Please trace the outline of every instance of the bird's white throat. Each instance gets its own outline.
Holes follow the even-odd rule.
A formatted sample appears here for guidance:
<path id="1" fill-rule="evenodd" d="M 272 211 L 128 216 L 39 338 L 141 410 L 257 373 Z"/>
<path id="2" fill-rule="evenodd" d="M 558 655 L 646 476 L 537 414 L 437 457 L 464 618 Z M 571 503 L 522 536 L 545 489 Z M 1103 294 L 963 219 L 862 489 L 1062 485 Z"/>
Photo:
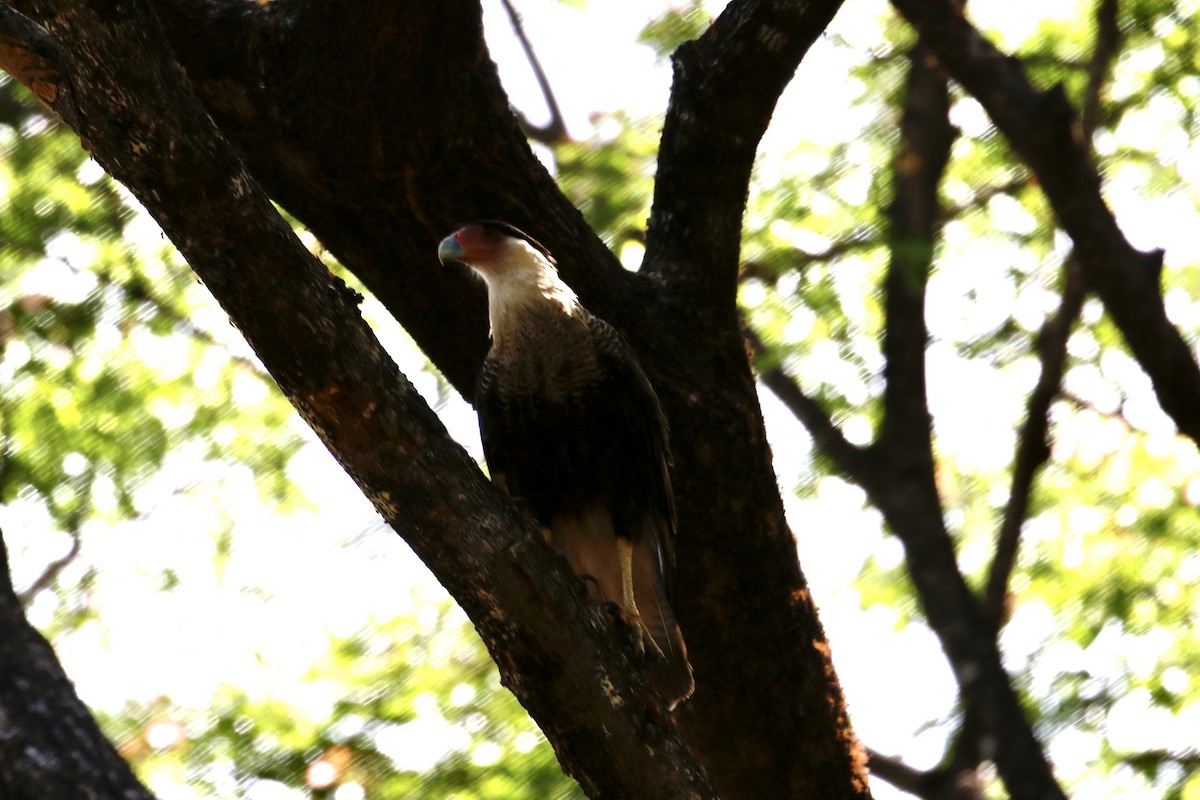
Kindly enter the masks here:
<path id="1" fill-rule="evenodd" d="M 528 324 L 528 316 L 579 317 L 583 312 L 577 296 L 562 280 L 553 266 L 539 253 L 519 252 L 514 257 L 489 266 L 487 270 L 477 270 L 488 286 L 489 318 L 493 342 L 498 346 L 518 328 Z"/>

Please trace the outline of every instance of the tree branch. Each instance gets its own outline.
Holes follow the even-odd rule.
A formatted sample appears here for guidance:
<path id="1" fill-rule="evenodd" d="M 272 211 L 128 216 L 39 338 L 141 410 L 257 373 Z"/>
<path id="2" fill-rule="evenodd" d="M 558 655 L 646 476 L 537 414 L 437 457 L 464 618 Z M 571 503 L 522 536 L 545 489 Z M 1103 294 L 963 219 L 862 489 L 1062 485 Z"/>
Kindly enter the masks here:
<path id="1" fill-rule="evenodd" d="M 1174 763 L 1187 770 L 1192 770 L 1200 767 L 1200 750 L 1196 749 L 1180 751 L 1174 751 L 1162 749 L 1155 749 L 1131 753 L 1117 753 L 1116 758 L 1119 762 L 1131 765 L 1140 769 L 1147 767 L 1156 767 L 1163 763 Z"/>
<path id="2" fill-rule="evenodd" d="M 1101 106 L 1101 95 L 1120 43 L 1121 32 L 1118 22 L 1119 0 L 1098 0 L 1095 17 L 1096 29 L 1096 40 L 1088 67 L 1088 82 L 1083 101 L 1083 109 L 1081 115 L 1083 137 L 1090 151 L 1092 138 L 1098 124 Z"/>
<path id="3" fill-rule="evenodd" d="M 49 563 L 38 577 L 24 590 L 16 594 L 18 601 L 23 608 L 27 607 L 40 592 L 52 585 L 63 569 L 75 560 L 81 550 L 81 539 L 78 531 L 71 531 L 71 546 L 65 555 Z"/>
<path id="4" fill-rule="evenodd" d="M 931 427 L 925 379 L 925 351 L 928 335 L 924 317 L 925 291 L 932 262 L 939 215 L 938 189 L 956 132 L 949 122 L 949 94 L 944 77 L 940 75 L 936 61 L 920 43 L 910 53 L 910 74 L 901 127 L 901 144 L 893 164 L 894 198 L 888 210 L 891 257 L 884 285 L 886 325 L 884 335 L 885 375 L 884 416 L 878 446 L 887 450 L 893 462 L 903 461 L 921 474 L 929 501 L 940 505 L 935 489 Z"/>
<path id="5" fill-rule="evenodd" d="M 990 568 L 984 599 L 984 612 L 992 628 L 997 631 L 1003 626 L 1009 579 L 1016 562 L 1022 526 L 1027 516 L 1034 478 L 1050 456 L 1049 430 L 1049 409 L 1059 392 L 1065 362 L 1067 341 L 1081 310 L 1085 294 L 1081 272 L 1072 258 L 1068 263 L 1060 309 L 1045 324 L 1038 338 L 1038 348 L 1041 364 L 1039 379 L 1028 401 L 1025 422 L 1019 435 L 1009 496 L 996 539 L 996 549 Z"/>
<path id="6" fill-rule="evenodd" d="M 857 482 L 865 480 L 870 453 L 847 440 L 818 402 L 809 397 L 794 379 L 778 364 L 759 370 L 758 378 L 792 413 L 807 429 L 819 451 L 845 473 Z M 744 330 L 747 342 L 756 355 L 766 353 L 769 349 L 755 331 L 747 326 Z"/>
<path id="7" fill-rule="evenodd" d="M 905 764 L 899 759 L 886 757 L 870 749 L 870 767 L 872 774 L 905 792 L 926 800 L 986 800 L 979 783 L 978 777 L 973 767 L 969 769 L 957 769 L 953 765 L 928 771 L 918 770 Z"/>
<path id="8" fill-rule="evenodd" d="M 1021 176 L 1000 183 L 987 186 L 975 193 L 968 199 L 961 202 L 942 205 L 939 217 L 939 223 L 952 219 L 956 219 L 964 213 L 985 206 L 994 197 L 1006 194 L 1014 194 L 1031 185 L 1032 180 L 1024 170 L 1020 168 Z"/>
<path id="9" fill-rule="evenodd" d="M 827 263 L 859 250 L 877 247 L 883 243 L 885 237 L 871 233 L 857 236 L 851 235 L 833 242 L 826 248 L 814 254 L 796 248 L 788 265 L 789 269 L 803 274 L 810 265 Z M 742 261 L 739 281 L 755 278 L 774 285 L 781 274 L 769 268 L 763 263 L 751 260 Z"/>
<path id="10" fill-rule="evenodd" d="M 153 10 L 140 0 L 125 1 L 122 14 L 113 14 L 104 1 L 50 0 L 47 29 L 64 49 L 79 109 L 80 133 L 92 141 L 96 160 L 136 194 L 225 308 L 283 391 L 396 531 L 401 533 L 472 619 L 499 666 L 503 682 L 518 696 L 555 746 L 562 763 L 592 797 L 620 797 L 648 793 L 666 796 L 715 796 L 619 645 L 603 612 L 589 605 L 578 583 L 545 544 L 540 535 L 483 476 L 385 354 L 356 310 L 357 297 L 307 252 L 233 153 L 196 99 L 163 36 Z"/>
<path id="11" fill-rule="evenodd" d="M 893 0 L 893 4 L 911 23 L 957 81 L 981 103 L 1017 153 L 1035 173 L 1062 227 L 1072 238 L 1089 287 L 1098 293 L 1138 362 L 1151 378 L 1160 404 L 1182 432 L 1200 444 L 1200 370 L 1190 349 L 1165 314 L 1160 288 L 1162 251 L 1144 253 L 1134 249 L 1120 230 L 1101 193 L 1101 181 L 1073 111 L 1061 86 L 1041 93 L 1030 84 L 1018 60 L 1004 55 L 969 23 L 954 0 Z"/>
<path id="12" fill-rule="evenodd" d="M 934 478 L 928 412 L 925 404 L 923 294 L 938 218 L 937 188 L 952 139 L 947 120 L 948 100 L 945 82 L 920 46 L 914 51 L 902 129 L 902 149 L 895 161 L 896 200 L 891 208 L 893 253 L 887 281 L 889 296 L 885 348 L 889 357 L 888 376 L 917 394 L 916 404 L 894 397 L 889 408 L 893 426 L 871 449 L 851 451 L 822 410 L 794 386 L 773 375 L 771 389 L 794 400 L 789 405 L 810 430 L 818 447 L 862 486 L 905 546 L 910 572 L 929 621 L 941 641 L 957 679 L 968 712 L 982 723 L 984 757 L 994 757 L 1014 798 L 1053 798 L 1062 796 L 1002 666 L 995 640 L 983 623 L 982 609 L 959 572 L 950 535 L 946 531 Z M 947 791 L 957 791 L 959 769 L 946 773 Z M 904 419 L 917 430 L 901 431 L 895 428 Z"/>
<path id="13" fill-rule="evenodd" d="M 647 234 L 647 249 L 643 270 L 676 286 L 692 304 L 717 313 L 725 324 L 733 323 L 737 279 L 742 217 L 757 144 L 769 122 L 777 100 L 809 47 L 827 27 L 842 0 L 794 0 L 772 3 L 761 0 L 733 0 L 701 38 L 681 45 L 673 54 L 674 82 L 661 140 L 654 198 Z M 722 165 L 720 170 L 697 168 L 709 163 Z"/>
<path id="14" fill-rule="evenodd" d="M 980 731 L 981 756 L 993 758 L 1013 798 L 1050 798 L 1063 796 L 1000 661 L 995 637 L 983 623 L 983 611 L 959 571 L 952 541 L 946 528 L 936 484 L 929 411 L 926 398 L 924 296 L 939 216 L 937 191 L 954 136 L 948 120 L 949 98 L 945 79 L 922 41 L 913 51 L 901 130 L 901 148 L 894 166 L 895 198 L 890 208 L 892 257 L 886 280 L 885 377 L 884 422 L 876 445 L 875 468 L 864 487 L 904 546 L 911 576 L 931 626 L 941 642 L 960 687 L 966 715 Z M 955 766 L 974 767 L 974 751 L 970 763 Z"/>
<path id="15" fill-rule="evenodd" d="M 851 448 L 821 409 L 784 376 L 764 372 L 764 379 L 808 427 L 818 447 L 863 488 L 905 546 L 910 572 L 930 623 L 942 643 L 958 681 L 968 714 L 982 723 L 988 757 L 994 756 L 1014 797 L 1062 797 L 1002 666 L 994 637 L 982 623 L 982 609 L 959 573 L 952 542 L 945 526 L 934 480 L 929 418 L 925 403 L 924 362 L 925 330 L 923 314 L 924 285 L 933 252 L 932 242 L 939 220 L 937 189 L 953 137 L 947 118 L 948 98 L 945 81 L 920 45 L 914 50 L 902 128 L 902 148 L 895 161 L 895 200 L 892 206 L 892 260 L 886 281 L 888 318 L 885 335 L 890 393 L 902 387 L 916 398 L 893 397 L 884 404 L 890 417 L 878 442 L 867 450 Z"/>
<path id="16" fill-rule="evenodd" d="M 309 64 L 313 74 L 286 75 L 293 88 L 265 102 L 285 119 L 283 142 L 276 123 L 228 124 L 253 159 L 254 173 L 384 303 L 443 372 L 468 398 L 487 343 L 486 302 L 477 281 L 435 265 L 435 243 L 462 218 L 501 217 L 532 232 L 558 256 L 560 271 L 590 310 L 614 324 L 634 347 L 667 412 L 672 434 L 673 478 L 679 516 L 675 610 L 689 647 L 698 689 L 677 714 L 687 740 L 726 799 L 783 796 L 814 787 L 849 798 L 867 793 L 864 759 L 860 759 L 820 622 L 799 565 L 770 462 L 752 376 L 734 313 L 725 328 L 694 324 L 696 309 L 685 292 L 666 299 L 659 284 L 623 270 L 529 151 L 484 48 L 476 4 L 466 0 L 357 6 L 312 0 L 287 51 L 290 63 Z M 192 58 L 211 59 L 210 52 L 193 54 L 194 27 L 179 26 L 174 45 L 188 56 L 188 75 L 208 86 L 210 72 L 193 69 Z M 330 65 L 330 28 L 353 57 Z M 370 52 L 399 52 L 400 61 L 381 74 Z M 389 132 L 387 136 L 348 137 L 345 130 Z M 209 107 L 228 90 L 213 82 Z M 329 115 L 330 94 L 346 115 Z M 404 75 L 405 91 L 396 91 L 395 75 Z M 443 57 L 449 45 L 457 55 L 452 62 Z M 335 92 L 310 91 L 329 84 Z"/>
<path id="17" fill-rule="evenodd" d="M 1027 404 L 1026 420 L 1019 435 L 1009 496 L 996 539 L 997 543 L 983 597 L 985 619 L 997 635 L 1004 624 L 1009 582 L 1016 563 L 1022 527 L 1028 513 L 1034 477 L 1050 456 L 1048 430 L 1050 405 L 1060 392 L 1068 339 L 1080 312 L 1085 294 L 1085 286 L 1078 262 L 1072 253 L 1066 265 L 1062 298 L 1056 315 L 1045 323 L 1037 343 L 1041 364 L 1041 374 Z M 1085 95 L 1082 127 L 1084 139 L 1090 143 L 1098 116 L 1102 88 L 1117 46 L 1116 3 L 1111 0 L 1100 0 L 1097 10 L 1097 39 L 1088 68 L 1089 81 Z M 978 713 L 968 707 L 964 713 L 950 766 L 970 764 L 974 768 L 979 762 L 980 736 Z"/>
<path id="18" fill-rule="evenodd" d="M 825 249 L 815 253 L 797 250 L 788 267 L 803 273 L 809 265 L 829 263 L 856 251 L 878 247 L 886 242 L 887 236 L 877 232 L 853 234 L 833 242 Z M 983 207 L 994 197 L 1004 194 L 1013 194 L 1029 186 L 1032 180 L 1024 173 L 1021 177 L 985 187 L 964 201 L 948 204 L 938 204 L 938 225 L 948 220 L 958 218 L 963 213 Z M 751 260 L 742 262 L 739 280 L 755 278 L 773 285 L 780 276 L 760 262 Z"/>
<path id="19" fill-rule="evenodd" d="M 879 777 L 898 789 L 918 797 L 926 798 L 928 773 L 909 766 L 899 759 L 885 756 L 872 749 L 868 749 L 869 765 L 872 775 Z"/>
<path id="20" fill-rule="evenodd" d="M 6 546 L 0 532 L 0 717 L 3 733 L 0 737 L 0 796 L 8 800 L 73 800 L 84 797 L 99 800 L 154 800 L 99 729 L 58 662 L 51 645 L 27 622 L 11 581 Z"/>
<path id="21" fill-rule="evenodd" d="M 549 145 L 558 144 L 568 139 L 566 126 L 555 96 L 548 79 L 525 32 L 521 18 L 510 0 L 502 0 L 502 4 L 509 17 L 511 25 L 526 56 L 552 119 L 544 126 L 533 125 L 520 110 L 514 109 L 523 131 L 531 139 Z"/>
<path id="22" fill-rule="evenodd" d="M 562 193 L 530 149 L 485 48 L 478 0 L 352 4 L 331 0 L 249 5 L 239 0 L 153 0 L 191 81 L 212 115 L 267 192 L 297 218 L 383 303 L 460 393 L 469 400 L 488 341 L 485 291 L 465 270 L 438 269 L 434 254 L 438 240 L 467 219 L 502 218 L 530 232 L 560 257 L 560 272 L 590 309 L 627 332 L 617 308 L 630 304 L 637 280 L 621 266 Z"/>
<path id="23" fill-rule="evenodd" d="M 1027 515 L 1033 480 L 1038 470 L 1049 459 L 1048 416 L 1050 405 L 1059 392 L 1069 336 L 1081 310 L 1085 292 L 1082 273 L 1073 255 L 1068 261 L 1062 299 L 1058 313 L 1043 326 L 1038 346 L 1042 368 L 1038 383 L 1029 399 L 1025 424 L 1019 436 L 1010 493 L 997 539 L 996 551 L 990 569 L 984 598 L 985 614 L 997 631 L 1002 627 L 1009 580 L 1016 563 L 1021 528 Z M 1081 121 L 1084 141 L 1090 143 L 1099 117 L 1101 93 L 1119 44 L 1120 31 L 1117 22 L 1118 0 L 1100 0 L 1096 12 L 1096 41 L 1088 68 L 1088 84 L 1084 99 Z"/>

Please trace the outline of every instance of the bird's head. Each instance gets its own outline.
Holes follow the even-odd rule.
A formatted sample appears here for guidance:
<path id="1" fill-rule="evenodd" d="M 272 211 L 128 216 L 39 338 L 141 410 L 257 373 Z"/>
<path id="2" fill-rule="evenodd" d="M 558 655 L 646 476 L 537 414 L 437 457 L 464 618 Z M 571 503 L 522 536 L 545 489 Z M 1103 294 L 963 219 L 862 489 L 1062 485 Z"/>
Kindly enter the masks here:
<path id="1" fill-rule="evenodd" d="M 439 260 L 444 264 L 454 262 L 466 265 L 483 277 L 490 284 L 512 276 L 516 272 L 553 269 L 555 262 L 547 249 L 534 239 L 514 226 L 500 221 L 486 220 L 468 223 L 442 240 L 438 248 Z"/>
<path id="2" fill-rule="evenodd" d="M 468 266 L 486 282 L 488 290 L 489 315 L 494 343 L 504 340 L 512 325 L 518 325 L 528 309 L 552 309 L 557 313 L 574 315 L 582 312 L 575 294 L 559 277 L 553 258 L 547 249 L 531 237 L 510 224 L 497 221 L 479 221 L 466 224 L 441 241 L 438 248 L 438 257 L 443 264 L 454 262 Z"/>

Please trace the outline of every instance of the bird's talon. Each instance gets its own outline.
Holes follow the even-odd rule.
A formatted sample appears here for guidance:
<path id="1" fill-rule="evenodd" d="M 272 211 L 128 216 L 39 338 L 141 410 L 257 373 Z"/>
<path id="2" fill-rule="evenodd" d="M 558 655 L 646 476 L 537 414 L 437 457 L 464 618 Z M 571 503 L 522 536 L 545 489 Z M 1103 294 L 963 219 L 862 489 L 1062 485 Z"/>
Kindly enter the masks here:
<path id="1" fill-rule="evenodd" d="M 579 574 L 578 576 L 584 585 L 586 594 L 589 599 L 593 601 L 603 597 L 600 585 L 598 581 L 594 576 L 587 574 Z"/>
<path id="2" fill-rule="evenodd" d="M 625 616 L 623 608 L 618 603 L 611 601 L 601 601 L 597 604 L 600 605 L 611 618 L 618 623 L 619 628 L 628 625 L 628 621 Z"/>
<path id="3" fill-rule="evenodd" d="M 640 668 L 644 666 L 646 662 L 648 653 L 645 644 L 645 638 L 639 619 L 635 618 L 631 619 L 626 618 L 626 621 L 630 628 L 632 634 L 626 648 L 632 661 Z"/>
<path id="4" fill-rule="evenodd" d="M 645 639 L 640 622 L 636 617 L 632 617 L 625 608 L 618 603 L 609 601 L 602 601 L 599 603 L 613 620 L 619 644 L 633 662 L 640 667 L 645 663 L 646 651 L 644 643 Z"/>
<path id="5" fill-rule="evenodd" d="M 645 665 L 647 658 L 647 651 L 644 645 L 643 637 L 639 635 L 631 638 L 624 643 L 626 652 L 631 661 L 640 669 Z"/>

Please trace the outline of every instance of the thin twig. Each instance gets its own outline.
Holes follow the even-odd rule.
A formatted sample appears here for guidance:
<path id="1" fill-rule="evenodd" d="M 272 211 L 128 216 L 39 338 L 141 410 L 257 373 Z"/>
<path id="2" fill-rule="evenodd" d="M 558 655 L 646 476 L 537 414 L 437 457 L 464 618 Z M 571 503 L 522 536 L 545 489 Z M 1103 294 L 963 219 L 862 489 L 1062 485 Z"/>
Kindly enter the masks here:
<path id="1" fill-rule="evenodd" d="M 811 265 L 827 263 L 860 250 L 877 247 L 886 243 L 886 237 L 880 232 L 867 232 L 863 231 L 835 241 L 828 247 L 815 253 L 797 250 L 788 267 L 801 272 Z M 941 205 L 937 211 L 937 225 L 941 224 L 985 205 L 998 195 L 1011 195 L 1034 184 L 1031 177 L 1022 170 L 1023 174 L 1019 177 L 985 187 L 964 201 Z M 746 261 L 742 263 L 741 278 L 756 278 L 771 283 L 778 279 L 779 273 L 773 272 L 757 261 Z"/>
<path id="2" fill-rule="evenodd" d="M 975 768 L 960 769 L 953 764 L 927 771 L 918 770 L 905 764 L 897 758 L 886 757 L 868 748 L 870 772 L 898 789 L 925 800 L 985 800 Z"/>
<path id="3" fill-rule="evenodd" d="M 254 358 L 237 354 L 227 345 L 218 341 L 212 333 L 199 327 L 187 316 L 158 298 L 150 288 L 143 284 L 122 283 L 116 279 L 106 270 L 90 270 L 96 278 L 98 286 L 122 291 L 128 299 L 152 304 L 159 314 L 170 320 L 173 325 L 188 336 L 202 344 L 223 350 L 229 358 L 231 362 L 263 378 L 268 377 L 260 362 Z"/>
<path id="4" fill-rule="evenodd" d="M 71 547 L 65 555 L 49 563 L 42 572 L 28 587 L 17 593 L 17 598 L 21 605 L 27 609 L 37 595 L 42 591 L 50 587 L 64 568 L 74 561 L 81 552 L 81 537 L 78 531 L 71 531 Z"/>
<path id="5" fill-rule="evenodd" d="M 568 140 L 566 125 L 552 88 L 528 37 L 524 29 L 523 21 L 510 0 L 501 0 L 503 6 L 508 15 L 512 28 L 528 60 L 551 116 L 550 122 L 543 126 L 534 125 L 520 110 L 513 109 L 526 136 L 534 140 L 548 145 L 557 144 Z"/>
<path id="6" fill-rule="evenodd" d="M 1019 436 L 1010 492 L 997 538 L 996 552 L 990 568 L 984 603 L 989 624 L 998 631 L 1003 624 L 1009 579 L 1016 563 L 1022 524 L 1027 516 L 1033 483 L 1039 469 L 1049 459 L 1048 416 L 1050 405 L 1060 392 L 1068 339 L 1081 310 L 1086 291 L 1082 267 L 1073 253 L 1066 263 L 1063 293 L 1059 310 L 1044 326 L 1039 337 L 1038 348 L 1042 365 L 1041 374 L 1027 404 L 1026 420 Z M 1083 101 L 1081 124 L 1085 141 L 1090 144 L 1098 119 L 1104 86 L 1119 45 L 1118 0 L 1099 0 L 1096 10 L 1096 40 L 1088 68 L 1089 81 Z"/>
<path id="7" fill-rule="evenodd" d="M 1096 11 L 1096 40 L 1091 60 L 1088 65 L 1088 82 L 1081 114 L 1081 124 L 1085 141 L 1090 142 L 1098 124 L 1103 90 L 1120 43 L 1120 30 L 1118 22 L 1119 0 L 1099 0 Z"/>
<path id="8" fill-rule="evenodd" d="M 929 773 L 914 768 L 904 763 L 898 758 L 885 756 L 871 748 L 867 748 L 870 770 L 872 775 L 880 778 L 900 790 L 922 798 L 926 796 Z"/>
<path id="9" fill-rule="evenodd" d="M 802 273 L 812 264 L 827 263 L 850 253 L 879 246 L 884 242 L 884 236 L 877 234 L 868 236 L 849 236 L 833 242 L 829 247 L 814 253 L 795 249 L 787 265 L 788 270 Z M 750 260 L 743 262 L 740 275 L 742 279 L 755 278 L 773 285 L 782 275 L 783 271 L 775 270 L 758 261 Z"/>
<path id="10" fill-rule="evenodd" d="M 1182 751 L 1174 751 L 1163 749 L 1156 749 L 1132 753 L 1122 753 L 1115 755 L 1118 761 L 1127 764 L 1138 766 L 1144 766 L 1148 765 L 1157 766 L 1165 762 L 1176 764 L 1186 769 L 1194 769 L 1200 766 L 1200 750 L 1194 749 Z"/>
<path id="11" fill-rule="evenodd" d="M 939 213 L 939 223 L 958 218 L 964 213 L 984 206 L 993 198 L 1000 195 L 1013 194 L 1034 184 L 1033 179 L 1023 170 L 1019 170 L 1023 173 L 1020 176 L 1001 183 L 991 185 L 982 189 L 963 202 L 944 205 Z"/>
<path id="12" fill-rule="evenodd" d="M 1027 517 L 1033 482 L 1039 469 L 1048 461 L 1050 454 L 1048 413 L 1053 400 L 1058 396 L 1065 362 L 1067 341 L 1082 307 L 1085 291 L 1081 270 L 1072 257 L 1068 261 L 1062 300 L 1058 312 L 1046 322 L 1039 336 L 1038 348 L 1042 366 L 1039 379 L 1028 401 L 1026 419 L 1019 436 L 1009 497 L 997 537 L 996 551 L 990 568 L 984 603 L 988 623 L 997 631 L 1002 627 L 1009 579 L 1016 562 L 1022 525 Z"/>
<path id="13" fill-rule="evenodd" d="M 758 378 L 792 413 L 807 429 L 819 451 L 828 458 L 841 470 L 857 482 L 866 480 L 866 465 L 868 451 L 848 441 L 819 403 L 808 396 L 794 379 L 781 366 L 775 365 L 759 371 Z M 756 332 L 743 325 L 744 335 L 750 348 L 757 353 L 767 352 L 768 348 Z"/>

